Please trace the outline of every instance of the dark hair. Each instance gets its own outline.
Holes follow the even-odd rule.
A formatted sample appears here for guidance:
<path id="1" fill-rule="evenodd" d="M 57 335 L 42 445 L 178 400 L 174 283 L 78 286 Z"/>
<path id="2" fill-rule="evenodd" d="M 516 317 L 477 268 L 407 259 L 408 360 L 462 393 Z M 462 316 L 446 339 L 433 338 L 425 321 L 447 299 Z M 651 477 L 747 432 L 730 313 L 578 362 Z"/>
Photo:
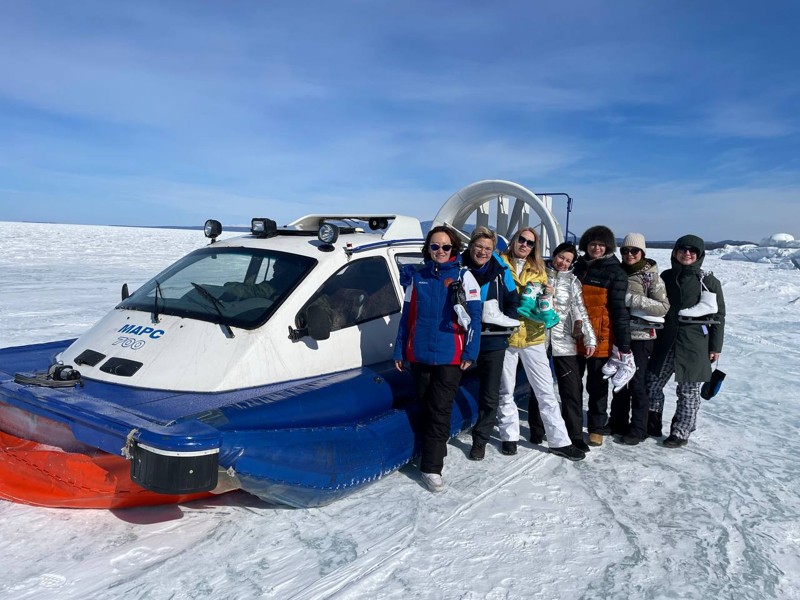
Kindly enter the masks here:
<path id="1" fill-rule="evenodd" d="M 563 242 L 554 249 L 551 254 L 551 258 L 555 257 L 559 254 L 563 252 L 568 252 L 573 254 L 573 261 L 578 258 L 578 251 L 574 244 L 567 242 Z"/>
<path id="2" fill-rule="evenodd" d="M 425 240 L 423 248 L 423 256 L 425 260 L 431 258 L 429 245 L 434 234 L 442 232 L 447 234 L 453 247 L 451 250 L 451 257 L 456 256 L 462 252 L 462 243 L 456 231 L 450 227 L 445 225 L 441 225 L 432 228 L 428 233 Z"/>

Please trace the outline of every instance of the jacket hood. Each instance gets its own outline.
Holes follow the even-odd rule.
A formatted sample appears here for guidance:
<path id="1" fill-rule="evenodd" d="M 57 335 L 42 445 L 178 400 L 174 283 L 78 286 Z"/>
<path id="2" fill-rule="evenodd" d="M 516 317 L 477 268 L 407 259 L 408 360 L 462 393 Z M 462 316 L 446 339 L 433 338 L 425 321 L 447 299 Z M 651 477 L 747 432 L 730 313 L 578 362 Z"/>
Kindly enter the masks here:
<path id="1" fill-rule="evenodd" d="M 691 265 L 688 265 L 689 269 L 701 269 L 705 255 L 705 244 L 703 239 L 696 235 L 692 234 L 688 234 L 681 237 L 676 241 L 671 254 L 671 264 L 673 268 L 681 270 L 685 267 L 677 261 L 676 256 L 677 248 L 683 246 L 692 246 L 698 248 L 699 252 L 697 257 L 697 261 Z"/>

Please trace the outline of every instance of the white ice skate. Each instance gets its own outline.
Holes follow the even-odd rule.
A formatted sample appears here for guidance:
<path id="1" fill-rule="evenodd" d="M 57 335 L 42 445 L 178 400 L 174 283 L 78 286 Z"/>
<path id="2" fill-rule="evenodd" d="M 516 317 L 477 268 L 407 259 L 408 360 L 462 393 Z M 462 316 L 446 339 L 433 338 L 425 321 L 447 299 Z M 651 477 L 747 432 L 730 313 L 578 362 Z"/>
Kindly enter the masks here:
<path id="1" fill-rule="evenodd" d="M 482 322 L 486 324 L 509 328 L 519 327 L 520 323 L 518 320 L 508 317 L 500 311 L 498 300 L 494 299 L 490 300 L 486 300 L 483 305 Z"/>
<path id="2" fill-rule="evenodd" d="M 665 320 L 664 317 L 659 317 L 650 315 L 639 309 L 631 309 L 630 312 L 631 319 L 630 323 L 632 328 L 639 329 L 663 329 Z"/>
<path id="3" fill-rule="evenodd" d="M 718 312 L 718 305 L 715 293 L 709 291 L 705 287 L 701 292 L 700 301 L 695 305 L 689 308 L 681 309 L 678 313 L 678 319 L 682 322 L 693 322 L 707 324 L 718 323 L 719 321 L 713 320 L 713 316 Z"/>
<path id="4" fill-rule="evenodd" d="M 618 348 L 614 345 L 612 347 L 611 354 L 609 358 L 603 366 L 601 370 L 604 376 L 604 379 L 608 379 L 615 375 L 619 367 L 620 361 L 620 354 Z"/>
<path id="5" fill-rule="evenodd" d="M 612 381 L 614 388 L 614 392 L 618 392 L 630 382 L 637 370 L 632 353 L 628 353 L 626 354 L 621 354 L 617 370 L 612 379 Z"/>
<path id="6" fill-rule="evenodd" d="M 458 323 L 466 330 L 468 329 L 471 323 L 471 319 L 466 310 L 464 306 L 460 304 L 454 305 L 454 310 L 457 316 Z"/>

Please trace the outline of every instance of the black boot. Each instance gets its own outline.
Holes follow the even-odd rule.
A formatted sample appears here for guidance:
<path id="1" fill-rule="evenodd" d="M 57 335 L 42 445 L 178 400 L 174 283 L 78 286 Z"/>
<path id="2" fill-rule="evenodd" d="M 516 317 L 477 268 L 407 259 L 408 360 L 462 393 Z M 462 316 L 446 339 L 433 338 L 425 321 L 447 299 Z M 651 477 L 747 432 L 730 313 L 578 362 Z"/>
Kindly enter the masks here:
<path id="1" fill-rule="evenodd" d="M 651 437 L 662 437 L 662 413 L 657 411 L 648 411 L 647 434 Z"/>

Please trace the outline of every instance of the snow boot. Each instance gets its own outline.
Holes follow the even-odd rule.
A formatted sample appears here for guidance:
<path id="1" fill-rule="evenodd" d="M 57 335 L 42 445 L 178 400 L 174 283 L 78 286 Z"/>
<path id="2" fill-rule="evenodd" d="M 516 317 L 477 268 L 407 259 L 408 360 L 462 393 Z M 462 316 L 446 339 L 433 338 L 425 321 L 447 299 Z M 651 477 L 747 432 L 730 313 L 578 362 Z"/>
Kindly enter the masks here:
<path id="1" fill-rule="evenodd" d="M 484 459 L 485 455 L 486 443 L 474 439 L 471 449 L 469 453 L 469 459 L 475 461 L 480 461 Z"/>
<path id="2" fill-rule="evenodd" d="M 421 472 L 421 480 L 424 486 L 430 491 L 436 493 L 444 491 L 444 483 L 440 474 Z"/>
<path id="3" fill-rule="evenodd" d="M 508 328 L 519 327 L 520 323 L 518 320 L 508 317 L 500 311 L 498 300 L 493 299 L 491 300 L 486 300 L 483 305 L 482 322 L 486 324 L 495 325 Z"/>
<path id="4" fill-rule="evenodd" d="M 602 446 L 603 442 L 603 435 L 598 433 L 589 433 L 588 445 L 597 447 Z"/>
<path id="5" fill-rule="evenodd" d="M 552 448 L 549 449 L 550 453 L 567 459 L 573 461 L 583 460 L 585 457 L 585 453 L 577 448 L 573 445 L 569 445 L 564 447 Z"/>
<path id="6" fill-rule="evenodd" d="M 620 354 L 620 359 L 618 369 L 611 379 L 614 386 L 614 393 L 618 392 L 627 385 L 629 381 L 633 378 L 637 370 L 633 355 L 631 352 L 624 354 Z"/>
<path id="7" fill-rule="evenodd" d="M 513 455 L 517 454 L 517 442 L 511 441 L 503 441 L 501 444 L 501 450 L 502 454 L 507 455 Z"/>
<path id="8" fill-rule="evenodd" d="M 669 448 L 678 448 L 684 446 L 688 443 L 688 440 L 680 438 L 671 434 L 662 443 L 663 446 Z"/>

